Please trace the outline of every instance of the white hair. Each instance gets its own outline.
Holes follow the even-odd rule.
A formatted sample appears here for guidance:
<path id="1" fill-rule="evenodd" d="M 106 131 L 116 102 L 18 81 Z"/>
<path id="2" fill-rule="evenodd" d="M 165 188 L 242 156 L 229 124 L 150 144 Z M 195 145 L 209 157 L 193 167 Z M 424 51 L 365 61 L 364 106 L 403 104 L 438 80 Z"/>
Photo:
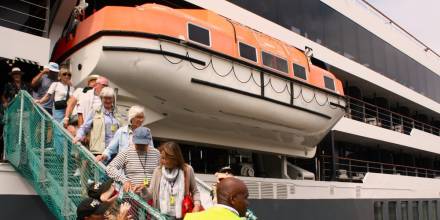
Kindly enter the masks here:
<path id="1" fill-rule="evenodd" d="M 135 105 L 131 107 L 128 112 L 128 120 L 130 124 L 131 122 L 131 120 L 137 116 L 137 115 L 145 113 L 144 112 L 144 108 L 140 106 Z"/>
<path id="2" fill-rule="evenodd" d="M 114 89 L 109 87 L 106 87 L 102 89 L 100 93 L 100 95 L 101 99 L 103 97 L 110 97 L 114 98 L 115 94 Z"/>

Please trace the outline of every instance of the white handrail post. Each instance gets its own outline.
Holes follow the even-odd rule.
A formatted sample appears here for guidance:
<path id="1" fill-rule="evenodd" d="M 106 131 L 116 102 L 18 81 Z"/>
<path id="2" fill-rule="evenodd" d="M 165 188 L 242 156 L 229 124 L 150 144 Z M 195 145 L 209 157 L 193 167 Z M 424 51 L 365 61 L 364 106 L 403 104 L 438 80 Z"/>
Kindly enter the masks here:
<path id="1" fill-rule="evenodd" d="M 63 191 L 64 199 L 63 212 L 64 216 L 68 216 L 68 193 L 68 147 L 65 141 L 63 141 L 64 148 L 63 155 Z M 62 135 L 59 135 L 58 138 L 62 138 Z M 55 129 L 59 129 L 56 125 L 55 128 Z M 58 122 L 53 122 L 56 123 Z"/>
<path id="2" fill-rule="evenodd" d="M 45 120 L 43 116 L 42 115 L 41 126 L 40 144 L 40 164 L 40 180 L 41 182 L 45 181 L 46 176 L 45 173 Z"/>
<path id="3" fill-rule="evenodd" d="M 18 145 L 18 149 L 17 147 L 19 153 L 18 164 L 19 165 L 20 165 L 25 161 L 22 161 L 24 155 L 22 155 L 23 151 L 24 153 L 26 149 L 23 150 L 22 147 L 23 137 L 23 123 L 24 99 L 24 95 L 22 91 L 20 94 L 20 108 L 19 125 L 19 130 Z"/>

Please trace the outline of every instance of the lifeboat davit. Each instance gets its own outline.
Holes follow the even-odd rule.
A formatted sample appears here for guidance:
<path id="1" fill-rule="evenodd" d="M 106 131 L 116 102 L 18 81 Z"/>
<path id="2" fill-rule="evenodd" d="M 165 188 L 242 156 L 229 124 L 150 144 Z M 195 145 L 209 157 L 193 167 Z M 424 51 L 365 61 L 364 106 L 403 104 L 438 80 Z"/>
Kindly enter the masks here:
<path id="1" fill-rule="evenodd" d="M 311 64 L 303 52 L 294 47 L 204 9 L 175 9 L 155 4 L 147 4 L 137 7 L 124 7 L 108 6 L 103 8 L 79 23 L 71 37 L 59 39 L 52 58 L 69 66 L 75 83 L 80 84 L 91 74 L 100 74 L 109 78 L 113 86 L 118 88 L 118 103 L 123 107 L 138 103 L 147 109 L 146 116 L 147 126 L 151 128 L 155 137 L 208 144 L 218 146 L 229 146 L 300 157 L 314 157 L 316 150 L 316 146 L 343 115 L 346 103 L 341 82 L 332 73 Z"/>

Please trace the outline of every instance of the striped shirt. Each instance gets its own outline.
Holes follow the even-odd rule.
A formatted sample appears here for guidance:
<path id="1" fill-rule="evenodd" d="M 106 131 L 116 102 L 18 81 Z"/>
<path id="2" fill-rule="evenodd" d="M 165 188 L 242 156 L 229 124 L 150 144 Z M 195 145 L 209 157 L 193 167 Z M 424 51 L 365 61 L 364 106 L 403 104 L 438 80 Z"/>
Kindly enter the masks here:
<path id="1" fill-rule="evenodd" d="M 155 168 L 159 165 L 160 154 L 158 150 L 153 147 L 149 146 L 147 152 L 140 152 L 136 151 L 135 147 L 132 145 L 125 150 L 119 153 L 118 154 L 111 163 L 107 166 L 106 171 L 109 177 L 116 181 L 123 183 L 129 181 L 133 184 L 143 184 L 146 177 L 149 183 L 152 177 Z"/>

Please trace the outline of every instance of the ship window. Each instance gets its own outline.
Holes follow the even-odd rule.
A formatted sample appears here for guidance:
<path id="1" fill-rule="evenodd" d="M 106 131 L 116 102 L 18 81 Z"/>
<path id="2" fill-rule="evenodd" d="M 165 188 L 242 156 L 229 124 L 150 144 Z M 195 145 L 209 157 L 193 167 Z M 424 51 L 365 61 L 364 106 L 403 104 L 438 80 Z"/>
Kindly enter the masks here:
<path id="1" fill-rule="evenodd" d="M 324 80 L 325 88 L 335 91 L 335 87 L 334 80 L 331 78 L 327 76 L 324 76 Z"/>
<path id="2" fill-rule="evenodd" d="M 413 201 L 413 206 L 412 204 L 413 212 L 413 220 L 419 220 L 419 207 L 418 203 L 419 205 L 418 201 Z"/>
<path id="3" fill-rule="evenodd" d="M 283 72 L 288 73 L 288 63 L 286 60 L 270 54 L 263 51 L 262 53 L 263 65 L 267 66 L 272 68 Z"/>
<path id="4" fill-rule="evenodd" d="M 381 220 L 385 219 L 383 217 L 383 202 L 377 201 L 375 201 L 374 204 L 374 220 Z"/>
<path id="5" fill-rule="evenodd" d="M 394 202 L 388 202 L 388 212 L 389 218 L 387 219 L 392 220 L 397 220 L 396 211 L 396 202 L 392 201 Z"/>
<path id="6" fill-rule="evenodd" d="M 428 219 L 429 217 L 429 212 L 428 201 L 423 201 L 422 204 L 422 219 Z"/>
<path id="7" fill-rule="evenodd" d="M 293 65 L 294 75 L 295 76 L 305 80 L 307 80 L 307 77 L 306 72 L 304 67 L 300 65 L 294 63 Z"/>
<path id="8" fill-rule="evenodd" d="M 257 59 L 256 48 L 253 47 L 244 43 L 240 42 L 239 43 L 239 51 L 240 57 L 242 57 L 251 60 L 255 62 L 257 62 Z"/>
<path id="9" fill-rule="evenodd" d="M 189 23 L 188 26 L 188 36 L 190 40 L 207 46 L 210 46 L 210 34 L 209 30 Z"/>
<path id="10" fill-rule="evenodd" d="M 431 210 L 432 210 L 430 219 L 438 219 L 437 206 L 437 200 L 435 200 L 431 202 Z"/>
<path id="11" fill-rule="evenodd" d="M 409 219 L 408 210 L 408 201 L 401 201 L 401 219 L 403 220 L 407 220 Z"/>

